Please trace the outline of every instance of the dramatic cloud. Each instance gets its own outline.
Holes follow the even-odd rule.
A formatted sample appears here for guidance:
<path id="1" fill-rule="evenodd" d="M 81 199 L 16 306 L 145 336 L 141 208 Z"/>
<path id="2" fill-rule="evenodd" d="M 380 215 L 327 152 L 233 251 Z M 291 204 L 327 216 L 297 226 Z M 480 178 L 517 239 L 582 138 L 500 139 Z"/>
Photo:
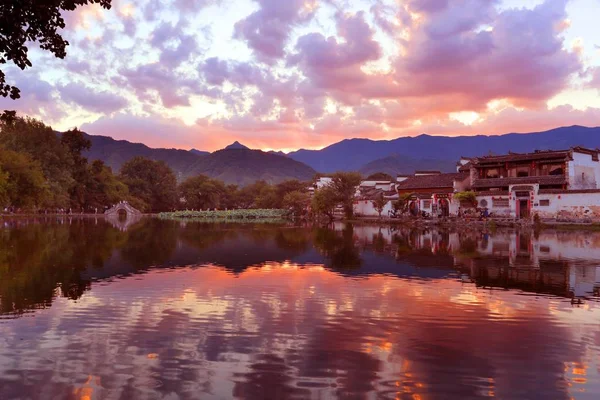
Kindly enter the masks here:
<path id="1" fill-rule="evenodd" d="M 321 147 L 349 137 L 390 138 L 424 133 L 454 135 L 536 131 L 566 125 L 599 125 L 600 97 L 592 95 L 600 89 L 600 53 L 587 16 L 600 12 L 600 3 L 587 0 L 541 0 L 525 7 L 514 0 L 366 0 L 358 2 L 341 0 L 241 0 L 233 2 L 218 0 L 114 0 L 110 12 L 94 5 L 66 13 L 65 37 L 71 43 L 66 60 L 57 60 L 34 46 L 31 50 L 34 73 L 9 70 L 7 76 L 23 90 L 23 98 L 16 102 L 0 98 L 0 107 L 41 118 L 62 130 L 79 124 L 92 133 L 144 142 L 150 145 L 215 150 L 237 139 L 252 147 L 284 149 Z"/>
<path id="2" fill-rule="evenodd" d="M 90 111 L 98 113 L 105 113 L 109 114 L 126 107 L 127 103 L 126 99 L 118 95 L 105 91 L 97 92 L 83 85 L 75 83 L 70 83 L 60 89 L 61 98 L 68 102 L 74 103 Z"/>
<path id="3" fill-rule="evenodd" d="M 260 9 L 235 24 L 235 37 L 247 41 L 248 45 L 255 53 L 259 61 L 272 62 L 283 57 L 285 53 L 284 48 L 292 32 L 294 25 L 308 22 L 313 16 L 317 6 L 317 0 L 257 0 Z"/>

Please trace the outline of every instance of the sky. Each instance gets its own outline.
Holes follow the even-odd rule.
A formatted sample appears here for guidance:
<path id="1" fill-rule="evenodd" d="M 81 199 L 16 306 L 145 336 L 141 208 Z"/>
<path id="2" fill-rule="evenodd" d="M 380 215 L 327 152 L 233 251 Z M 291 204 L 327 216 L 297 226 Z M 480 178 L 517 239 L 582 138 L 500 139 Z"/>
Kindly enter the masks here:
<path id="1" fill-rule="evenodd" d="M 31 44 L 29 54 L 34 66 L 24 71 L 4 64 L 8 82 L 21 88 L 21 100 L 0 99 L 0 109 L 15 109 L 61 130 L 77 127 L 89 133 L 144 143 L 150 146 L 215 151 L 236 140 L 252 148 L 289 151 L 301 148 L 318 149 L 347 138 L 389 139 L 424 134 L 449 136 L 539 131 L 569 125 L 600 126 L 600 28 L 596 19 L 600 12 L 600 0 L 126 0 L 113 0 L 110 11 L 91 5 L 64 14 L 66 28 L 61 32 L 70 43 L 63 61 Z"/>

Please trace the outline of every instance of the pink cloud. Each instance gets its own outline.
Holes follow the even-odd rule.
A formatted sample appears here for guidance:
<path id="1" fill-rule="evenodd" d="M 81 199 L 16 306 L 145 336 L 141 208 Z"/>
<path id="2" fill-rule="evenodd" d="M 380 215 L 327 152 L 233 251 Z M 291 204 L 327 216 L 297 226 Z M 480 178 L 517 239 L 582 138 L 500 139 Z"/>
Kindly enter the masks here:
<path id="1" fill-rule="evenodd" d="M 127 106 L 127 100 L 121 96 L 107 91 L 97 91 L 79 83 L 70 83 L 60 88 L 59 89 L 62 99 L 67 102 L 76 104 L 87 110 L 99 113 L 111 113 L 119 110 Z"/>
<path id="2" fill-rule="evenodd" d="M 566 51 L 556 26 L 567 17 L 565 9 L 566 0 L 548 0 L 533 9 L 511 9 L 496 13 L 493 1 L 464 0 L 445 4 L 421 1 L 418 10 L 423 10 L 424 22 L 412 33 L 413 37 L 407 44 L 407 57 L 400 57 L 396 65 L 396 78 L 402 88 L 401 96 L 459 95 L 471 98 L 480 105 L 473 110 L 483 109 L 489 101 L 496 99 L 510 99 L 514 104 L 529 107 L 538 106 L 568 86 L 571 75 L 580 71 L 582 66 L 577 54 Z M 492 30 L 479 29 L 482 24 L 487 24 Z"/>
<path id="3" fill-rule="evenodd" d="M 277 59 L 283 58 L 285 54 L 284 48 L 290 36 L 293 26 L 299 24 L 307 22 L 313 17 L 316 6 L 316 0 L 255 0 L 259 3 L 260 9 L 252 14 L 236 23 L 234 36 L 239 39 L 245 40 L 260 61 L 271 63 Z"/>

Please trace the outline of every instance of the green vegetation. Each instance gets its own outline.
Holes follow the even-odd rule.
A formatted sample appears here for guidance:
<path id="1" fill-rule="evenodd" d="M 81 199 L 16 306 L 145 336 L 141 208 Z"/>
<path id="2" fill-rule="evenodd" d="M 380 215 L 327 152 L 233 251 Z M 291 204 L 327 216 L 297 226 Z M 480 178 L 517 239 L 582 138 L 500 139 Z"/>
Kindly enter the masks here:
<path id="1" fill-rule="evenodd" d="M 159 214 L 160 218 L 177 219 L 198 219 L 221 220 L 258 220 L 262 219 L 281 220 L 285 219 L 290 215 L 288 210 L 278 209 L 254 209 L 248 210 L 240 209 L 238 210 L 227 210 L 205 211 L 190 211 L 190 210 L 170 212 L 164 212 Z"/>
<path id="2" fill-rule="evenodd" d="M 400 196 L 398 200 L 394 201 L 392 205 L 394 215 L 399 216 L 407 213 L 409 208 L 410 200 L 412 196 L 412 194 L 405 194 L 401 196 Z"/>
<path id="3" fill-rule="evenodd" d="M 381 194 L 374 200 L 373 204 L 375 209 L 378 213 L 379 214 L 379 218 L 381 218 L 382 213 L 385 206 L 388 202 L 388 200 L 384 198 L 384 197 L 383 193 L 379 193 Z"/>
<path id="4" fill-rule="evenodd" d="M 121 170 L 120 178 L 128 187 L 131 194 L 141 202 L 137 205 L 143 209 L 143 211 L 158 212 L 165 210 L 171 210 L 177 207 L 177 183 L 175 175 L 169 167 L 163 161 L 155 161 L 140 157 L 134 157 L 133 159 L 124 164 Z"/>
<path id="5" fill-rule="evenodd" d="M 145 212 L 159 212 L 186 209 L 196 210 L 231 209 L 285 209 L 297 218 L 304 217 L 308 212 L 309 199 L 307 191 L 308 183 L 295 180 L 284 181 L 274 186 L 261 179 L 242 188 L 202 175 L 193 176 L 178 184 L 175 174 L 165 162 L 138 156 L 124 163 L 118 176 L 100 160 L 89 161 L 84 155 L 92 146 L 89 136 L 76 129 L 60 134 L 38 120 L 19 117 L 12 112 L 5 112 L 0 118 L 0 211 L 7 207 L 10 211 L 23 213 L 38 212 L 73 212 L 100 213 L 120 201 L 125 200 L 138 209 Z"/>
<path id="6" fill-rule="evenodd" d="M 371 181 L 393 181 L 394 179 L 391 175 L 383 172 L 378 172 L 373 174 L 372 174 L 367 177 L 366 180 Z"/>
<path id="7" fill-rule="evenodd" d="M 454 199 L 458 200 L 461 203 L 463 203 L 476 206 L 477 204 L 476 193 L 472 191 L 464 191 L 466 192 L 461 192 L 454 194 Z"/>
<path id="8" fill-rule="evenodd" d="M 59 135 L 50 127 L 35 119 L 18 117 L 14 112 L 6 112 L 0 116 L 0 200 L 0 207 L 23 212 L 48 210 L 52 211 L 73 209 L 73 211 L 102 212 L 103 208 L 122 200 L 132 200 L 135 204 L 135 199 L 131 198 L 127 186 L 114 176 L 111 170 L 98 160 L 90 164 L 82 154 L 91 144 L 84 134 L 76 129 Z"/>
<path id="9" fill-rule="evenodd" d="M 327 217 L 331 222 L 334 218 L 336 206 L 338 205 L 338 196 L 334 188 L 330 184 L 316 191 L 312 199 L 311 205 L 313 213 L 317 216 Z"/>
<path id="10" fill-rule="evenodd" d="M 306 215 L 310 204 L 310 197 L 308 193 L 299 190 L 295 190 L 284 195 L 283 200 L 283 204 L 284 208 L 288 209 L 292 216 L 296 218 L 300 218 Z"/>
<path id="11" fill-rule="evenodd" d="M 328 185 L 316 191 L 312 200 L 312 209 L 315 216 L 326 217 L 333 220 L 336 207 L 340 206 L 343 207 L 345 217 L 348 219 L 353 219 L 354 198 L 356 193 L 356 187 L 360 184 L 361 180 L 360 174 L 352 172 L 337 172 L 331 176 L 333 181 Z"/>

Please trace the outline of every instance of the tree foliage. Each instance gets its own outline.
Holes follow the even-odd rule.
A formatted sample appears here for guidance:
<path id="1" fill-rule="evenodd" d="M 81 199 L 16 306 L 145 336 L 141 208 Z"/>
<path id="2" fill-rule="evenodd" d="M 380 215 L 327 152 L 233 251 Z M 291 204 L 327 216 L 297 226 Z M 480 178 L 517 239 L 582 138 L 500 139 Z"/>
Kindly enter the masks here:
<path id="1" fill-rule="evenodd" d="M 112 0 L 3 0 L 0 4 L 0 65 L 11 61 L 22 70 L 32 66 L 28 53 L 27 42 L 38 42 L 41 49 L 48 51 L 58 58 L 63 59 L 66 55 L 66 48 L 69 43 L 60 35 L 59 30 L 65 28 L 65 23 L 62 12 L 75 10 L 79 6 L 90 4 L 97 4 L 106 9 L 110 9 Z M 0 69 L 0 95 L 4 97 L 10 96 L 13 100 L 20 97 L 20 92 L 17 87 L 6 84 L 5 73 Z"/>
<path id="2" fill-rule="evenodd" d="M 199 210 L 218 208 L 227 203 L 226 199 L 228 188 L 221 182 L 207 177 L 203 175 L 189 178 L 179 186 L 179 195 L 186 208 Z"/>
<path id="3" fill-rule="evenodd" d="M 380 193 L 373 202 L 374 209 L 378 212 L 380 219 L 382 214 L 383 210 L 388 202 L 388 200 L 384 198 L 384 197 L 383 193 Z"/>
<path id="4" fill-rule="evenodd" d="M 158 212 L 173 209 L 177 204 L 177 183 L 176 178 L 172 170 L 163 161 L 155 161 L 141 157 L 135 157 L 123 165 L 120 176 L 123 182 L 128 186 L 130 194 L 141 200 L 149 206 L 147 211 Z"/>
<path id="5" fill-rule="evenodd" d="M 330 185 L 336 194 L 337 198 L 337 203 L 339 203 L 343 206 L 345 217 L 349 219 L 353 217 L 354 199 L 356 193 L 356 189 L 360 184 L 362 178 L 360 174 L 353 172 L 337 172 L 332 177 L 332 182 Z"/>
<path id="6" fill-rule="evenodd" d="M 291 212 L 293 216 L 297 218 L 305 216 L 307 209 L 310 204 L 310 195 L 305 191 L 301 191 L 297 190 L 287 193 L 283 198 L 283 207 L 287 209 Z"/>
<path id="7" fill-rule="evenodd" d="M 327 185 L 315 191 L 314 195 L 312 199 L 311 205 L 313 213 L 318 216 L 324 216 L 332 220 L 334 219 L 335 209 L 338 204 L 338 200 L 339 196 L 335 190 L 331 185 Z"/>
<path id="8" fill-rule="evenodd" d="M 378 172 L 370 175 L 366 178 L 366 180 L 371 181 L 393 181 L 393 177 L 390 175 L 382 172 Z"/>
<path id="9" fill-rule="evenodd" d="M 394 214 L 396 215 L 400 214 L 401 215 L 407 213 L 412 195 L 412 194 L 408 193 L 410 194 L 405 194 L 400 196 L 400 198 L 393 202 L 392 205 Z"/>
<path id="10" fill-rule="evenodd" d="M 48 195 L 48 188 L 43 173 L 39 164 L 26 154 L 0 149 L 0 171 L 4 171 L 3 174 L 6 181 L 3 184 L 0 176 L 0 185 L 4 193 L 3 197 L 5 201 L 4 206 L 12 206 L 17 208 L 34 209 L 42 205 Z"/>
<path id="11" fill-rule="evenodd" d="M 464 191 L 466 192 L 462 192 L 456 193 L 454 195 L 454 199 L 460 201 L 458 202 L 468 204 L 473 206 L 477 205 L 477 197 L 475 192 L 471 191 Z"/>

